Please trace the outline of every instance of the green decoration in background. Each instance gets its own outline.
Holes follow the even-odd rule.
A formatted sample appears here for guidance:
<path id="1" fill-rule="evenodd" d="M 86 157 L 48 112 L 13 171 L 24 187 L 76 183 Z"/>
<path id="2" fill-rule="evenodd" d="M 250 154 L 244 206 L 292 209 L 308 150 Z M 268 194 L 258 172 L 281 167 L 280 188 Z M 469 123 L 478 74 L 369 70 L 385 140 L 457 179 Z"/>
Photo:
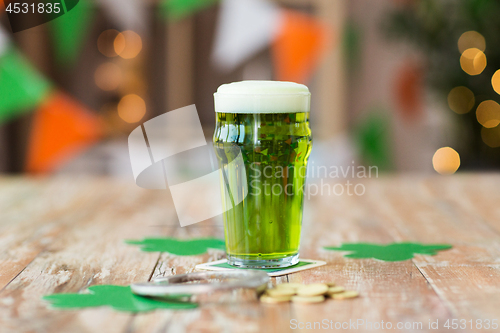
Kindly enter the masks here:
<path id="1" fill-rule="evenodd" d="M 219 0 L 161 0 L 159 7 L 168 19 L 175 20 L 179 20 L 194 14 L 197 12 L 209 7 L 214 4 Z"/>
<path id="2" fill-rule="evenodd" d="M 364 164 L 371 166 L 377 166 L 382 171 L 391 170 L 393 166 L 392 164 L 390 130 L 389 118 L 382 111 L 374 110 L 368 114 L 366 118 L 364 118 L 354 131 L 357 145 Z"/>
<path id="3" fill-rule="evenodd" d="M 362 31 L 359 26 L 352 21 L 348 21 L 344 27 L 342 39 L 342 43 L 346 61 L 348 66 L 350 70 L 356 70 L 359 64 L 361 55 L 361 47 Z"/>
<path id="4" fill-rule="evenodd" d="M 0 124 L 16 116 L 29 111 L 33 111 L 33 108 L 39 105 L 51 89 L 51 84 L 40 75 L 24 56 L 22 56 L 15 48 L 9 48 L 0 58 Z"/>
<path id="5" fill-rule="evenodd" d="M 66 9 L 66 13 L 67 12 L 71 10 L 81 1 L 88 1 L 86 0 L 64 0 L 65 5 Z"/>
<path id="6" fill-rule="evenodd" d="M 91 16 L 93 10 L 89 0 L 80 0 L 77 4 L 73 2 L 68 1 L 69 9 L 65 14 L 55 19 L 49 23 L 52 33 L 55 54 L 58 62 L 65 66 L 71 65 L 75 63 L 82 49 L 85 38 L 88 34 L 91 21 Z"/>
<path id="7" fill-rule="evenodd" d="M 372 258 L 384 261 L 402 261 L 412 259 L 415 254 L 430 255 L 436 255 L 439 251 L 451 249 L 453 247 L 448 244 L 427 244 L 404 242 L 402 243 L 394 243 L 386 245 L 382 245 L 369 243 L 345 243 L 338 247 L 323 247 L 327 250 L 338 251 L 346 251 L 351 252 L 344 256 L 348 258 L 365 259 Z"/>
<path id="8" fill-rule="evenodd" d="M 493 100 L 500 103 L 500 95 L 494 91 L 491 82 L 492 76 L 500 67 L 500 0 L 459 0 L 453 1 L 431 0 L 420 0 L 418 1 L 401 1 L 397 6 L 389 7 L 387 15 L 380 20 L 382 31 L 389 39 L 411 45 L 415 48 L 415 52 L 425 56 L 424 73 L 425 82 L 432 90 L 434 96 L 440 97 L 443 108 L 448 108 L 448 95 L 453 88 L 463 86 L 473 92 L 476 98 L 474 107 L 468 113 L 456 114 L 450 108 L 448 112 L 454 119 L 457 143 L 460 147 L 461 169 L 500 169 L 500 156 L 496 143 L 491 145 L 482 139 L 485 130 L 477 120 L 475 109 L 483 100 Z M 457 44 L 462 34 L 469 31 L 474 31 L 482 35 L 485 39 L 487 63 L 486 68 L 478 75 L 469 75 L 461 68 L 460 61 L 461 54 Z M 500 143 L 500 128 L 496 127 L 491 133 L 495 141 Z"/>
<path id="9" fill-rule="evenodd" d="M 88 288 L 89 293 L 78 293 L 56 294 L 44 296 L 43 299 L 50 302 L 51 306 L 56 308 L 67 309 L 86 308 L 104 306 L 109 306 L 118 311 L 129 312 L 145 312 L 157 309 L 192 309 L 198 307 L 197 303 L 185 302 L 173 299 L 155 299 L 138 296 L 133 294 L 129 286 L 105 285 L 96 285 Z"/>
<path id="10" fill-rule="evenodd" d="M 184 256 L 193 255 L 198 255 L 206 253 L 209 248 L 216 249 L 225 250 L 225 243 L 223 240 L 210 238 L 193 239 L 189 240 L 180 240 L 172 238 L 146 238 L 140 241 L 130 240 L 126 240 L 126 244 L 139 245 L 142 251 L 151 252 L 167 252 L 176 255 Z"/>

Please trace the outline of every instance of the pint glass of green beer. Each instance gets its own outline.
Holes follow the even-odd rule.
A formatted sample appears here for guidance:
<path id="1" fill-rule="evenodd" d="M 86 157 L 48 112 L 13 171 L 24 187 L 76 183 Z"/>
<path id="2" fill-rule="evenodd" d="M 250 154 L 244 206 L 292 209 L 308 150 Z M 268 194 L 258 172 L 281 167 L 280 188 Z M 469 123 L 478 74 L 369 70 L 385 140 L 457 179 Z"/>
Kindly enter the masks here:
<path id="1" fill-rule="evenodd" d="M 214 95 L 216 116 L 216 126 L 213 141 L 218 159 L 221 178 L 224 228 L 228 263 L 237 267 L 259 268 L 288 267 L 298 263 L 307 162 L 312 146 L 311 130 L 309 126 L 310 92 L 305 85 L 289 82 L 265 81 L 242 81 L 220 86 Z M 246 191 L 243 199 L 233 206 L 225 193 L 231 189 L 240 188 Z M 236 167 L 231 162 L 240 153 L 244 166 Z"/>

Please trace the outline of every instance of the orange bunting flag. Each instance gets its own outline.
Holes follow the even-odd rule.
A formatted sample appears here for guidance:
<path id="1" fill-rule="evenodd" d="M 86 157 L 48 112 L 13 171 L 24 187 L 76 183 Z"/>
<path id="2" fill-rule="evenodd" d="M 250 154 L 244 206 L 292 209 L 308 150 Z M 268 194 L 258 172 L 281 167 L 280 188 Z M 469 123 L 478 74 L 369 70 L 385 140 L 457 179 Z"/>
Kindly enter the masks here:
<path id="1" fill-rule="evenodd" d="M 276 79 L 282 81 L 290 81 L 303 83 L 307 82 L 330 44 L 331 36 L 327 26 L 316 19 L 310 16 L 298 12 L 286 10 L 284 14 L 283 22 L 281 30 L 273 44 L 272 49 L 273 57 L 275 68 Z"/>
<path id="2" fill-rule="evenodd" d="M 55 92 L 40 107 L 35 114 L 29 139 L 29 143 L 26 161 L 26 171 L 33 173 L 45 173 L 54 171 L 80 153 L 99 140 L 103 132 L 103 126 L 97 115 L 95 115 L 70 97 L 59 92 Z"/>

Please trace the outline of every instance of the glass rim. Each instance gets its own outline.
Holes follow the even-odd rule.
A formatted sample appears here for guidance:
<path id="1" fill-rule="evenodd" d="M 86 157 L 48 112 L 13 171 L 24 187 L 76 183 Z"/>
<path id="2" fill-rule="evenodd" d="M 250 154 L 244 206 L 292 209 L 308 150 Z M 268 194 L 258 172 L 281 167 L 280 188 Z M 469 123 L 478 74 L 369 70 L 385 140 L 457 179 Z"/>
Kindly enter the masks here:
<path id="1" fill-rule="evenodd" d="M 228 93 L 222 93 L 216 92 L 213 94 L 215 98 L 217 96 L 232 97 L 230 96 L 238 97 L 245 96 L 243 97 L 248 97 L 252 96 L 261 97 L 267 96 L 271 97 L 282 96 L 302 96 L 306 97 L 307 96 L 311 96 L 311 92 L 306 92 L 286 93 L 242 93 L 238 94 Z"/>

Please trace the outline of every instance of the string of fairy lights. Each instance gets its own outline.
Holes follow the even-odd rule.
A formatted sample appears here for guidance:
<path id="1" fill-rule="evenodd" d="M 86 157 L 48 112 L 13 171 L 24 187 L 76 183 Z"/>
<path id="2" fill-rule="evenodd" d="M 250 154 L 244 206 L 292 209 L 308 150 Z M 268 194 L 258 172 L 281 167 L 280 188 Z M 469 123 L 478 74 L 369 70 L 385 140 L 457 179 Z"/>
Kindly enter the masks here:
<path id="1" fill-rule="evenodd" d="M 95 84 L 104 91 L 109 92 L 117 92 L 120 97 L 119 103 L 109 103 L 103 106 L 104 113 L 113 116 L 117 116 L 123 121 L 127 123 L 137 123 L 145 116 L 147 109 L 143 97 L 145 93 L 145 84 L 143 78 L 139 75 L 140 71 L 139 67 L 141 63 L 138 57 L 141 52 L 143 45 L 141 37 L 135 32 L 130 30 L 120 32 L 114 29 L 110 29 L 102 32 L 99 36 L 97 42 L 98 51 L 109 59 L 98 66 L 94 74 Z"/>
<path id="2" fill-rule="evenodd" d="M 484 52 L 486 49 L 486 40 L 481 34 L 475 31 L 467 31 L 462 34 L 458 41 L 458 48 L 460 52 L 460 65 L 463 71 L 469 75 L 474 76 L 482 74 L 487 65 L 487 58 Z M 489 99 L 481 102 L 477 107 L 475 111 L 477 121 L 482 125 L 481 134 L 481 138 L 486 145 L 493 148 L 500 147 L 500 104 L 493 100 Z M 471 111 L 476 104 L 476 96 L 470 89 L 464 86 L 459 86 L 452 89 L 448 95 L 448 102 L 449 108 L 458 114 L 465 114 Z M 444 147 L 437 150 L 434 155 L 432 160 L 434 169 L 439 173 L 444 174 L 452 174 L 456 172 L 460 166 L 460 156 L 452 147 Z M 500 68 L 491 76 L 491 82 L 493 90 L 500 95 Z"/>

